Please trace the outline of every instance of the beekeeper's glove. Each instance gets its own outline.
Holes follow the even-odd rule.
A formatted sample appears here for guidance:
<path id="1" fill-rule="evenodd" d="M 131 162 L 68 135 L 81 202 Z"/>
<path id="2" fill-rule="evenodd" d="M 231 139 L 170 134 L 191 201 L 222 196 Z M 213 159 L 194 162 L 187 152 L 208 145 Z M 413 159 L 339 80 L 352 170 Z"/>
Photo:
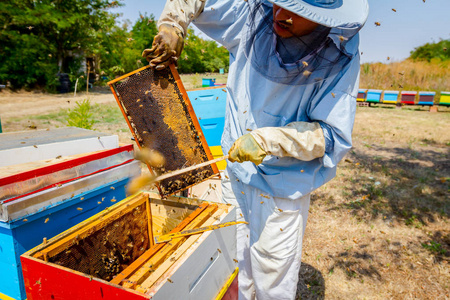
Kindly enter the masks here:
<path id="1" fill-rule="evenodd" d="M 251 161 L 257 164 L 261 163 L 266 155 L 272 155 L 280 157 L 293 157 L 300 160 L 309 161 L 321 157 L 325 154 L 325 139 L 323 131 L 319 123 L 315 122 L 293 122 L 283 127 L 265 127 L 257 129 L 241 137 L 234 143 L 229 152 L 230 156 L 229 161 L 234 162 Z M 256 149 L 260 149 L 259 153 Z M 246 142 L 240 141 L 242 139 Z"/>
<path id="2" fill-rule="evenodd" d="M 261 147 L 257 142 L 253 136 L 249 133 L 242 136 L 235 141 L 228 153 L 229 155 L 228 160 L 232 162 L 237 162 L 241 163 L 245 161 L 250 161 L 257 165 L 261 163 L 267 154 Z"/>
<path id="3" fill-rule="evenodd" d="M 151 49 L 145 49 L 141 55 L 149 61 L 151 67 L 156 67 L 156 69 L 163 69 L 171 63 L 175 63 L 180 55 L 183 48 L 184 42 L 183 34 L 177 27 L 166 24 L 162 24 L 159 28 L 159 33 L 155 37 Z"/>
<path id="4" fill-rule="evenodd" d="M 205 3 L 201 0 L 168 0 L 158 22 L 159 33 L 154 39 L 151 49 L 145 49 L 142 54 L 150 63 L 150 66 L 159 69 L 163 69 L 173 62 L 176 63 L 182 51 L 184 44 L 184 38 L 187 32 L 187 28 L 192 20 L 196 18 L 203 10 Z"/>

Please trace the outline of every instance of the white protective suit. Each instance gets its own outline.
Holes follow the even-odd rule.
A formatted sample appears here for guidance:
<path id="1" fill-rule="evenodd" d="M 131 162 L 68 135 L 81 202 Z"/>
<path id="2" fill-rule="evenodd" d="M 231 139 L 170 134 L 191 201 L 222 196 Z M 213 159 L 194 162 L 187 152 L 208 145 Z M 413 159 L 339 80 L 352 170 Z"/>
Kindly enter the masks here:
<path id="1" fill-rule="evenodd" d="M 223 182 L 223 201 L 237 206 L 237 221 L 245 220 L 250 224 L 237 226 L 239 279 L 239 299 L 294 299 L 296 291 L 301 258 L 302 240 L 307 218 L 311 192 L 333 178 L 336 173 L 336 165 L 351 147 L 351 135 L 355 113 L 359 74 L 358 31 L 367 19 L 368 9 L 366 0 L 336 0 L 336 6 L 355 10 L 359 17 L 352 22 L 333 19 L 333 14 L 321 16 L 309 8 L 319 2 L 326 6 L 335 0 L 273 0 L 290 11 L 305 10 L 309 19 L 325 26 L 332 27 L 327 36 L 328 45 L 319 49 L 325 57 L 345 57 L 329 68 L 323 67 L 307 72 L 312 80 L 298 84 L 284 84 L 270 78 L 270 74 L 262 74 L 260 66 L 267 65 L 267 70 L 275 70 L 284 64 L 284 69 L 289 70 L 291 63 L 284 63 L 282 54 L 262 56 L 263 61 L 258 67 L 245 51 L 245 39 L 249 24 L 250 6 L 258 1 L 262 3 L 263 10 L 270 13 L 271 3 L 264 0 L 168 0 L 158 25 L 169 24 L 178 28 L 185 34 L 191 19 L 199 29 L 228 49 L 230 53 L 230 64 L 227 86 L 227 102 L 225 126 L 222 141 L 223 152 L 227 153 L 239 137 L 252 131 L 252 135 L 268 156 L 257 166 L 251 162 L 228 163 Z M 276 46 L 276 37 L 265 42 L 261 39 L 258 46 L 273 51 Z M 306 55 L 300 43 L 292 46 Z M 309 41 L 314 41 L 314 32 Z M 302 1 L 313 3 L 302 5 Z"/>

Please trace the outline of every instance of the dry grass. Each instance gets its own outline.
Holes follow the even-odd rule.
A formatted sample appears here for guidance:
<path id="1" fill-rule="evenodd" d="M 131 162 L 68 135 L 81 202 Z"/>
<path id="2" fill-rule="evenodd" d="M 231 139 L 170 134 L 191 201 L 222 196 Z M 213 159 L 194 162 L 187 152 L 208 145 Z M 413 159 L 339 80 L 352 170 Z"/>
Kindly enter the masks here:
<path id="1" fill-rule="evenodd" d="M 449 62 L 432 62 L 405 60 L 405 61 L 388 64 L 377 63 L 371 64 L 362 64 L 361 71 L 360 87 L 365 88 L 387 90 L 401 90 L 424 91 L 434 91 L 439 93 L 441 91 L 450 91 L 450 74 L 449 70 L 450 66 Z"/>
<path id="2" fill-rule="evenodd" d="M 450 261 L 449 190 L 450 162 L 449 157 L 450 135 L 447 130 L 450 119 L 449 110 L 435 114 L 424 111 L 401 109 L 390 109 L 379 107 L 358 108 L 354 132 L 354 148 L 339 165 L 336 178 L 316 191 L 313 196 L 303 250 L 301 277 L 299 288 L 301 299 L 450 299 L 450 274 L 448 265 Z"/>

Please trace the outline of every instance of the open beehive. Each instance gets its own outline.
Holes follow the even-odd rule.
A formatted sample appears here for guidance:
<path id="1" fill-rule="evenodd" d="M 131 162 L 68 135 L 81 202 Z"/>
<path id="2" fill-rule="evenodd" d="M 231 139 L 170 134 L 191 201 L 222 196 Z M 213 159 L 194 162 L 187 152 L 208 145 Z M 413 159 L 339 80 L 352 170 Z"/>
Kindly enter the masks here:
<path id="1" fill-rule="evenodd" d="M 153 244 L 154 236 L 235 220 L 235 208 L 224 204 L 211 203 L 183 197 L 173 197 L 163 200 L 149 197 L 157 194 L 139 193 L 121 202 L 64 232 L 24 254 L 21 258 L 26 289 L 28 299 L 156 299 L 213 299 L 219 295 L 222 287 L 226 285 L 236 268 L 236 239 L 234 226 L 190 236 L 177 238 L 167 243 Z"/>
<path id="2" fill-rule="evenodd" d="M 213 159 L 213 158 L 194 111 L 175 67 L 171 64 L 171 67 L 159 71 L 152 69 L 148 66 L 134 71 L 108 83 L 136 141 L 139 146 L 158 151 L 165 157 L 166 162 L 164 166 L 159 168 L 151 168 L 152 173 L 162 174 L 198 164 Z M 160 195 L 165 197 L 199 183 L 219 173 L 217 166 L 214 164 L 161 181 L 159 185 Z"/>

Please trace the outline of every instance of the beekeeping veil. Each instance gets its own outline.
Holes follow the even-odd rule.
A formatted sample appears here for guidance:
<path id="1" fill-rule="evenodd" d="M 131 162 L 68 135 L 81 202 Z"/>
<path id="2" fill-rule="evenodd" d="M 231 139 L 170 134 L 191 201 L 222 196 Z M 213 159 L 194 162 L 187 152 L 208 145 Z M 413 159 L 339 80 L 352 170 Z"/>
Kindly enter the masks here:
<path id="1" fill-rule="evenodd" d="M 251 62 L 253 67 L 262 75 L 272 81 L 290 85 L 303 85 L 322 81 L 339 72 L 358 52 L 346 47 L 347 42 L 356 34 L 366 21 L 368 12 L 367 0 L 269 0 L 247 0 L 250 7 L 250 16 L 246 25 L 247 29 L 244 34 L 244 49 L 246 56 Z M 272 3 L 320 25 L 311 33 L 301 36 L 295 36 L 288 38 L 280 38 L 273 29 L 273 14 Z"/>

